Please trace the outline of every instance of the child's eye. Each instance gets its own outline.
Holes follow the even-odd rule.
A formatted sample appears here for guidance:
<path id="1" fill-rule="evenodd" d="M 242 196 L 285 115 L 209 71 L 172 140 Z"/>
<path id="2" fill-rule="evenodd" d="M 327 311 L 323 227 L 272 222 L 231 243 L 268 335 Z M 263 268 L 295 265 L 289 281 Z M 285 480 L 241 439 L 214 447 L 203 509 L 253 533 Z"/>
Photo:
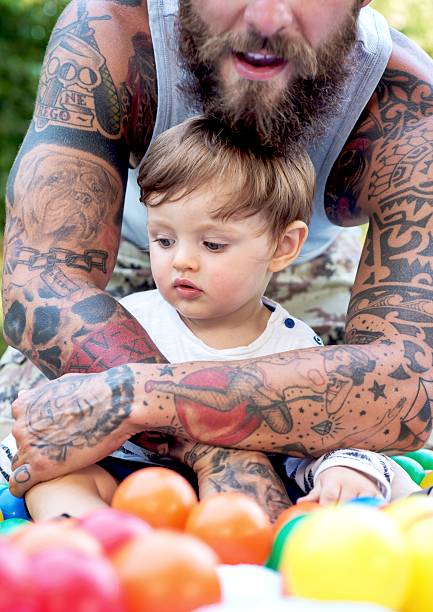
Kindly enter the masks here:
<path id="1" fill-rule="evenodd" d="M 153 241 L 156 242 L 163 248 L 167 248 L 171 247 L 174 243 L 175 242 L 173 239 L 163 238 L 158 238 Z"/>
<path id="2" fill-rule="evenodd" d="M 204 241 L 203 243 L 207 249 L 213 252 L 216 252 L 224 250 L 224 248 L 228 245 L 226 244 L 219 243 L 208 241 Z"/>

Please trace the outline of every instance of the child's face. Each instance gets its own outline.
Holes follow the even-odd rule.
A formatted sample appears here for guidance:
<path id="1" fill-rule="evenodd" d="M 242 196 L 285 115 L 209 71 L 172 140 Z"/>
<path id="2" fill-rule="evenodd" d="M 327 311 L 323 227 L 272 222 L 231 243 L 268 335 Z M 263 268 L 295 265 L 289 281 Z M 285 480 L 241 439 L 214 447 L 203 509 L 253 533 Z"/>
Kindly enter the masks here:
<path id="1" fill-rule="evenodd" d="M 212 218 L 210 212 L 224 203 L 222 197 L 213 189 L 202 189 L 178 200 L 162 204 L 156 207 L 148 207 L 148 227 L 152 272 L 157 286 L 163 296 L 184 317 L 194 319 L 215 319 L 243 311 L 247 312 L 260 301 L 270 277 L 269 266 L 275 248 L 269 232 L 263 231 L 263 220 L 257 215 L 251 218 L 230 220 L 226 222 Z"/>

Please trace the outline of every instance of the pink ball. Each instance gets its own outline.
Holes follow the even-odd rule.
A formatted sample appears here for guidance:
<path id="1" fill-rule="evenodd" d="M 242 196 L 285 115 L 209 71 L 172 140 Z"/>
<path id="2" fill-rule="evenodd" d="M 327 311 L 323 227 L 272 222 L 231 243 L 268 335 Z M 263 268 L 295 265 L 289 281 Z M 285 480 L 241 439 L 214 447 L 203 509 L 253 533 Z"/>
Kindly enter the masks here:
<path id="1" fill-rule="evenodd" d="M 0 612 L 32 612 L 36 610 L 33 600 L 33 594 L 31 584 L 32 581 L 29 558 L 17 546 L 3 538 L 0 541 Z"/>
<path id="2" fill-rule="evenodd" d="M 79 526 L 93 536 L 101 545 L 105 554 L 110 555 L 117 551 L 121 546 L 131 539 L 150 532 L 151 528 L 145 521 L 131 514 L 109 508 L 96 511 L 79 520 Z"/>
<path id="3" fill-rule="evenodd" d="M 31 556 L 32 579 L 38 608 L 41 612 L 106 612 L 124 612 L 120 584 L 113 567 L 105 557 L 88 555 L 76 549 L 59 547 L 40 551 Z"/>

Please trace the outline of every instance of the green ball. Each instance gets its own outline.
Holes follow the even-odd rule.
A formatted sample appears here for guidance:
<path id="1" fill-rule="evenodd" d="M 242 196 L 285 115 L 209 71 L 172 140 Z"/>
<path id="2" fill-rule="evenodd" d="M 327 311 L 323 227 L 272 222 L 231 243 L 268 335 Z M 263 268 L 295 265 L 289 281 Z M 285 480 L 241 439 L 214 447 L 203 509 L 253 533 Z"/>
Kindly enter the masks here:
<path id="1" fill-rule="evenodd" d="M 425 471 L 421 464 L 416 460 L 404 455 L 400 455 L 391 457 L 391 459 L 401 466 L 407 473 L 412 479 L 412 480 L 419 485 L 425 476 Z"/>
<path id="2" fill-rule="evenodd" d="M 275 538 L 270 556 L 265 564 L 265 567 L 277 571 L 279 566 L 281 556 L 284 545 L 292 532 L 298 523 L 307 517 L 307 512 L 306 514 L 298 515 L 290 521 L 284 524 L 278 532 Z"/>
<path id="3" fill-rule="evenodd" d="M 428 449 L 423 448 L 418 450 L 407 453 L 405 456 L 413 459 L 419 463 L 425 470 L 433 470 L 433 451 Z"/>
<path id="4" fill-rule="evenodd" d="M 19 518 L 11 518 L 0 522 L 0 537 L 3 536 L 8 535 L 13 532 L 22 527 L 22 526 L 31 522 L 25 519 Z"/>

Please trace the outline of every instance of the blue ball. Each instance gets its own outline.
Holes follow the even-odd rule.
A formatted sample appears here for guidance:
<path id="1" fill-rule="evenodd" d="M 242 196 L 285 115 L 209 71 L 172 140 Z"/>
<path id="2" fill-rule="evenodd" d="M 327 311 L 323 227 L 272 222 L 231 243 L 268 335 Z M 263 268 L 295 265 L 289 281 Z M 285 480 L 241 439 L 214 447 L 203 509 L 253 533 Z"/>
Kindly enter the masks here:
<path id="1" fill-rule="evenodd" d="M 372 507 L 380 507 L 384 505 L 385 505 L 385 500 L 380 498 L 372 497 L 359 497 L 357 498 L 353 498 L 346 503 L 351 504 L 360 504 Z"/>
<path id="2" fill-rule="evenodd" d="M 23 498 L 18 498 L 11 494 L 8 486 L 5 486 L 0 489 L 0 508 L 3 514 L 4 519 L 20 518 L 22 519 L 31 520 L 31 518 L 27 511 L 24 500 Z"/>

